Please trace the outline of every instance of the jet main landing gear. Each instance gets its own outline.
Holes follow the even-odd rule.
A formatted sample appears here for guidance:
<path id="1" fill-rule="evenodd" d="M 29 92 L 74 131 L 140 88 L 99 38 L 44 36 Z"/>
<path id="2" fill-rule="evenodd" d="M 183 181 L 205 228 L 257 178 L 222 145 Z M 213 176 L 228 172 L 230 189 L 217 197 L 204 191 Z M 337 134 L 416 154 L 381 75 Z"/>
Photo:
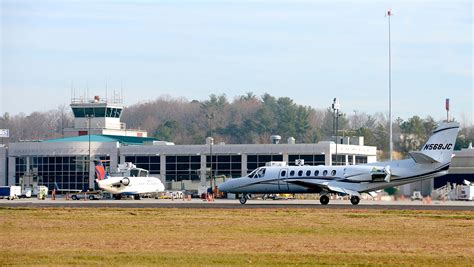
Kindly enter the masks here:
<path id="1" fill-rule="evenodd" d="M 350 201 L 353 205 L 358 205 L 360 201 L 360 198 L 357 196 L 351 196 Z"/>
<path id="2" fill-rule="evenodd" d="M 329 198 L 327 195 L 322 195 L 320 198 L 320 202 L 322 205 L 326 205 L 328 204 L 330 199 Z"/>

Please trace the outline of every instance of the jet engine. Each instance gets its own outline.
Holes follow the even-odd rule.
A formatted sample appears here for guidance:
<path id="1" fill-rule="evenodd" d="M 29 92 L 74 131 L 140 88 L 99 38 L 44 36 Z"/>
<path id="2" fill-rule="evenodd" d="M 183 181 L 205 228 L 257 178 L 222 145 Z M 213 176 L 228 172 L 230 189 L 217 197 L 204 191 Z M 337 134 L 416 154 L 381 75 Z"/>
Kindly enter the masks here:
<path id="1" fill-rule="evenodd" d="M 347 180 L 361 182 L 372 182 L 370 181 L 379 182 L 383 181 L 390 182 L 391 177 L 391 173 L 390 166 L 383 167 L 369 166 L 351 166 L 344 169 L 344 175 Z"/>
<path id="2" fill-rule="evenodd" d="M 127 186 L 131 183 L 130 182 L 129 178 L 124 178 L 119 182 L 125 186 Z"/>
<path id="3" fill-rule="evenodd" d="M 372 167 L 368 166 L 349 166 L 344 169 L 344 175 L 347 180 L 361 182 L 368 181 L 366 182 L 372 181 Z"/>

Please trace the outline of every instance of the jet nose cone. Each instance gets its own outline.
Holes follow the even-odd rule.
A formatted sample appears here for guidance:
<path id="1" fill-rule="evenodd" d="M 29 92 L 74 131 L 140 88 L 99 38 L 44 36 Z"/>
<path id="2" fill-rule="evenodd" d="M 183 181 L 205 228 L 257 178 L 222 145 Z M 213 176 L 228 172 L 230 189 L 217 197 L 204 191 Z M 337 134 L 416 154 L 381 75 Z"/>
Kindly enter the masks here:
<path id="1" fill-rule="evenodd" d="M 229 187 L 228 183 L 230 182 L 224 182 L 224 183 L 219 185 L 218 187 L 219 191 L 226 192 L 229 190 Z"/>

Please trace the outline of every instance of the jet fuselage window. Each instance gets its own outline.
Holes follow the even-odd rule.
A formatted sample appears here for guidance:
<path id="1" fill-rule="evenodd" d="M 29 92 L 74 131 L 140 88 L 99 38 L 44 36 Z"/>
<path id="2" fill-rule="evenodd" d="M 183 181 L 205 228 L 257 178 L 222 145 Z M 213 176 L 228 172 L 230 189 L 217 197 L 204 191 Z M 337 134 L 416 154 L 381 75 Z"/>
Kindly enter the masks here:
<path id="1" fill-rule="evenodd" d="M 323 176 L 326 176 L 328 172 L 329 171 L 325 170 L 323 172 Z"/>
<path id="2" fill-rule="evenodd" d="M 284 177 L 286 176 L 286 171 L 284 170 L 282 172 L 281 170 L 281 175 L 279 176 Z"/>
<path id="3" fill-rule="evenodd" d="M 296 171 L 292 170 L 290 172 L 290 176 L 294 176 L 295 172 Z"/>
<path id="4" fill-rule="evenodd" d="M 303 175 L 303 171 L 301 169 L 298 173 L 298 176 L 302 176 Z"/>
<path id="5" fill-rule="evenodd" d="M 311 171 L 309 170 L 306 171 L 306 176 L 310 176 L 311 175 Z"/>
<path id="6" fill-rule="evenodd" d="M 318 176 L 319 174 L 319 170 L 316 170 L 314 173 L 315 176 Z"/>
<path id="7" fill-rule="evenodd" d="M 334 176 L 336 175 L 336 170 L 332 170 L 331 175 Z"/>

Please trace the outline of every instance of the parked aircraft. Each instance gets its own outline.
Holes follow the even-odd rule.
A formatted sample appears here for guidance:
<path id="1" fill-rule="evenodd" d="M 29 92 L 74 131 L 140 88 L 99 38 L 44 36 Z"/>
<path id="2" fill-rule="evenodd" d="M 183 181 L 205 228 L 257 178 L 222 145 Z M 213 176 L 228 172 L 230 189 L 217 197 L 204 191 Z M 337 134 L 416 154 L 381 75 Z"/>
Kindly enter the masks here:
<path id="1" fill-rule="evenodd" d="M 123 175 L 116 177 L 107 174 L 101 160 L 94 160 L 95 166 L 95 170 L 97 179 L 95 180 L 99 187 L 99 188 L 108 192 L 112 193 L 115 199 L 121 199 L 122 195 L 131 195 L 138 200 L 142 194 L 163 192 L 165 188 L 162 182 L 157 178 L 148 176 L 149 172 L 144 169 L 138 168 L 130 162 L 123 164 L 122 169 L 119 165 L 119 170 Z"/>
<path id="2" fill-rule="evenodd" d="M 410 158 L 403 160 L 390 161 L 348 166 L 271 166 L 261 167 L 251 172 L 248 176 L 230 180 L 220 185 L 218 189 L 224 192 L 241 194 L 240 203 L 245 204 L 250 194 L 257 193 L 273 194 L 280 193 L 320 193 L 320 203 L 324 205 L 329 203 L 329 194 L 350 195 L 350 200 L 353 205 L 359 204 L 361 193 L 368 193 L 374 196 L 374 191 L 427 179 L 431 179 L 447 174 L 450 165 L 455 143 L 459 130 L 459 124 L 455 122 L 442 122 L 435 130 L 425 145 L 422 146 L 420 151 L 409 153 Z"/>

